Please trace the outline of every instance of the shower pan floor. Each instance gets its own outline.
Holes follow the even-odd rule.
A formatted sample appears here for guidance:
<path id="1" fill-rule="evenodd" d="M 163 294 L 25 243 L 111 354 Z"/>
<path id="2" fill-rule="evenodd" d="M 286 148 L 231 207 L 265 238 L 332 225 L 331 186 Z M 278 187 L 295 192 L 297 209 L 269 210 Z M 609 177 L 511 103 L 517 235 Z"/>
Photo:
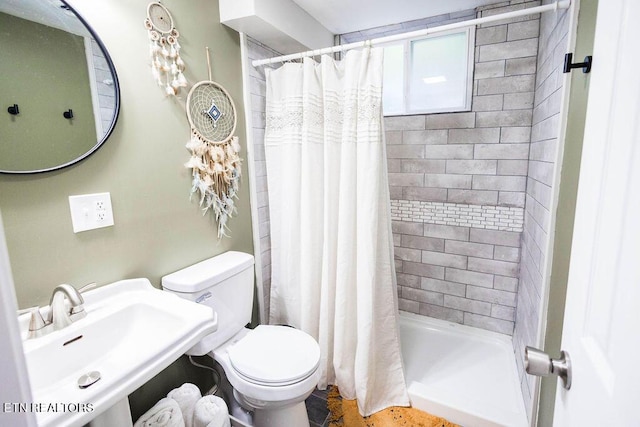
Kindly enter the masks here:
<path id="1" fill-rule="evenodd" d="M 400 312 L 400 333 L 407 385 L 412 404 L 416 408 L 445 418 L 460 425 L 470 427 L 494 427 L 498 426 L 519 427 L 528 425 L 510 336 L 404 312 Z"/>

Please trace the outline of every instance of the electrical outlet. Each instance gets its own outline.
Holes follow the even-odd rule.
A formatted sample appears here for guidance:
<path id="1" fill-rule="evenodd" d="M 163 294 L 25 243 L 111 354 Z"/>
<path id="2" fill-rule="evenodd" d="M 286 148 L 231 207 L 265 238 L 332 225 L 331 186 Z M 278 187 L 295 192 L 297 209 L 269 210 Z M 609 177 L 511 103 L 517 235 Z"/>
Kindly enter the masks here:
<path id="1" fill-rule="evenodd" d="M 102 193 L 83 195 L 69 196 L 69 201 L 71 213 L 73 229 L 75 233 L 93 229 L 106 227 L 114 225 L 114 219 L 111 204 L 110 193 Z"/>

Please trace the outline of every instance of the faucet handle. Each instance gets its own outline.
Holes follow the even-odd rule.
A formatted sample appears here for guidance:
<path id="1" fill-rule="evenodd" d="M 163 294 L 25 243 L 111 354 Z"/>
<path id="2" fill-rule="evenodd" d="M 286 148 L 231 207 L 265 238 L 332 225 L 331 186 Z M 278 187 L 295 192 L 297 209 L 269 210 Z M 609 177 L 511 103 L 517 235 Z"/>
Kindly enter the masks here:
<path id="1" fill-rule="evenodd" d="M 31 314 L 28 331 L 29 331 L 28 337 L 31 338 L 37 337 L 42 335 L 43 329 L 47 324 L 44 319 L 40 311 L 40 306 L 35 306 L 24 309 L 16 311 L 20 315 L 27 313 Z"/>
<path id="2" fill-rule="evenodd" d="M 85 285 L 78 289 L 78 292 L 81 293 L 88 291 L 97 287 L 97 283 L 96 282 L 92 282 Z"/>

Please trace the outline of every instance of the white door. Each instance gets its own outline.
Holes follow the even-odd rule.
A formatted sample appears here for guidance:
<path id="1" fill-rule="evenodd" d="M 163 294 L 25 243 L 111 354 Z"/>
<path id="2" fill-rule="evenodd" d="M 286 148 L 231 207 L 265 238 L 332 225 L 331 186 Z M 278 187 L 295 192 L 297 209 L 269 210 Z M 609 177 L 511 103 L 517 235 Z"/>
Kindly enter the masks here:
<path id="1" fill-rule="evenodd" d="M 614 426 L 619 427 L 640 426 L 640 0 L 600 0 L 598 9 L 592 70 L 580 176 L 563 335 L 562 348 L 570 354 L 572 365 L 572 387 L 566 391 L 558 380 L 554 425 L 560 427 Z"/>

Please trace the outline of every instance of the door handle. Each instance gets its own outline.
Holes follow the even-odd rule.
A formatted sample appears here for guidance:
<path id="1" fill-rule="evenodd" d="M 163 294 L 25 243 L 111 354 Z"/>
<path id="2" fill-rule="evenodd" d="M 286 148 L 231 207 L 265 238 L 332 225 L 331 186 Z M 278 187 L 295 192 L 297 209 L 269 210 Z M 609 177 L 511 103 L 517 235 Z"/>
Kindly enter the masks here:
<path id="1" fill-rule="evenodd" d="M 571 386 L 571 362 L 568 352 L 562 351 L 559 359 L 553 359 L 546 353 L 533 347 L 527 346 L 525 349 L 524 359 L 526 372 L 531 375 L 541 376 L 556 375 L 562 379 L 564 388 L 569 390 Z"/>

